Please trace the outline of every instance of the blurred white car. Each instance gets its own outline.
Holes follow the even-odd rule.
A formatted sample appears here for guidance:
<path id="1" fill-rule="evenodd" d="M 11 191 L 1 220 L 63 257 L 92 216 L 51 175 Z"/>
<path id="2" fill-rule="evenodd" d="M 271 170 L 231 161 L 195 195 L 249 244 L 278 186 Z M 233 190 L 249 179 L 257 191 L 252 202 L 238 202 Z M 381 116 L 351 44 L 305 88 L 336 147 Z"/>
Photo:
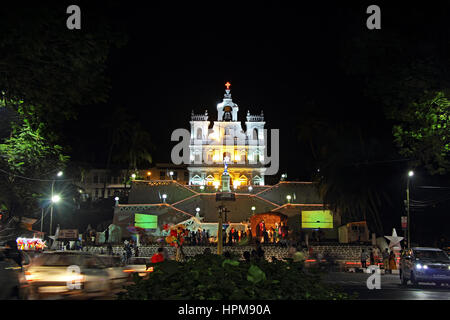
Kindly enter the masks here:
<path id="1" fill-rule="evenodd" d="M 61 298 L 73 296 L 78 297 L 92 297 L 109 295 L 114 285 L 110 282 L 110 274 L 107 267 L 100 258 L 92 254 L 77 252 L 65 252 L 54 252 L 44 253 L 34 258 L 31 264 L 26 270 L 25 277 L 29 285 L 29 299 Z"/>
<path id="2" fill-rule="evenodd" d="M 149 266 L 150 262 L 150 258 L 140 257 L 132 257 L 129 264 L 125 267 L 124 272 L 129 273 L 131 277 L 133 273 L 137 273 L 139 276 L 144 277 L 148 276 L 152 271 L 153 273 L 153 267 Z"/>
<path id="3" fill-rule="evenodd" d="M 106 269 L 109 275 L 109 279 L 111 283 L 111 287 L 115 289 L 122 289 L 123 285 L 126 283 L 129 278 L 129 274 L 125 271 L 126 267 L 122 265 L 122 260 L 120 256 L 109 256 L 101 255 L 98 256 L 106 267 Z"/>

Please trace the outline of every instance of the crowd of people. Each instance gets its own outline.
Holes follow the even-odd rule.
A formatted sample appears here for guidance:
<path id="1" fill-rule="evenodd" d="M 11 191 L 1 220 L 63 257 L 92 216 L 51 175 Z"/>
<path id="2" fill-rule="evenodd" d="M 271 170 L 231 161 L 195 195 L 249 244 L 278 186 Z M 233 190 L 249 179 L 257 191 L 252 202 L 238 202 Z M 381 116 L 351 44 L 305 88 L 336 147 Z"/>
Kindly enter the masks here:
<path id="1" fill-rule="evenodd" d="M 384 268 L 387 272 L 394 270 L 397 270 L 396 256 L 393 250 L 390 251 L 387 247 L 385 250 L 380 253 L 379 247 L 374 247 L 368 250 L 362 249 L 361 252 L 361 267 L 366 269 L 367 265 L 367 260 L 369 260 L 370 265 L 377 265 L 382 264 Z"/>

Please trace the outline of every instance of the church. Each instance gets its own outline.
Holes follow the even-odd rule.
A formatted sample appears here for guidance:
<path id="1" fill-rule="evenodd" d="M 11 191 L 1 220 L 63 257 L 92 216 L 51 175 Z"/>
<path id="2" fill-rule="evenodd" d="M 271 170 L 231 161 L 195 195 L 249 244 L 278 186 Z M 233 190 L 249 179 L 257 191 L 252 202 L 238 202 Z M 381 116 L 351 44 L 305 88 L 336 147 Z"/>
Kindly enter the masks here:
<path id="1" fill-rule="evenodd" d="M 217 119 L 214 123 L 211 130 L 208 112 L 198 115 L 192 111 L 190 124 L 191 140 L 189 148 L 190 154 L 190 163 L 188 167 L 190 185 L 205 185 L 219 187 L 224 165 L 224 161 L 228 162 L 229 169 L 230 183 L 233 187 L 256 185 L 264 185 L 264 175 L 265 169 L 263 164 L 265 143 L 264 138 L 264 116 L 262 110 L 260 115 L 250 115 L 248 110 L 244 130 L 238 118 L 239 106 L 232 101 L 230 85 L 227 81 L 223 101 L 217 105 Z"/>
<path id="2" fill-rule="evenodd" d="M 262 111 L 260 115 L 250 115 L 248 111 L 244 129 L 238 118 L 239 107 L 231 98 L 230 83 L 227 82 L 223 101 L 217 105 L 217 120 L 211 125 L 207 111 L 202 115 L 191 114 L 190 129 L 191 136 L 189 148 L 190 157 L 187 166 L 189 176 L 187 185 L 175 180 L 133 180 L 127 204 L 117 202 L 114 211 L 113 225 L 121 230 L 122 238 L 132 237 L 136 230 L 144 230 L 147 235 L 158 237 L 162 235 L 164 224 L 183 224 L 193 230 L 208 229 L 212 236 L 217 235 L 218 219 L 218 206 L 225 206 L 227 213 L 225 219 L 226 225 L 239 229 L 250 228 L 254 234 L 256 224 L 265 219 L 266 226 L 283 221 L 293 233 L 309 233 L 320 229 L 327 239 L 338 239 L 338 228 L 341 224 L 340 215 L 330 210 L 320 196 L 314 182 L 281 181 L 274 185 L 266 185 L 264 179 L 266 169 L 263 163 L 265 151 L 264 130 L 265 123 Z M 232 195 L 230 201 L 224 201 L 222 192 Z"/>

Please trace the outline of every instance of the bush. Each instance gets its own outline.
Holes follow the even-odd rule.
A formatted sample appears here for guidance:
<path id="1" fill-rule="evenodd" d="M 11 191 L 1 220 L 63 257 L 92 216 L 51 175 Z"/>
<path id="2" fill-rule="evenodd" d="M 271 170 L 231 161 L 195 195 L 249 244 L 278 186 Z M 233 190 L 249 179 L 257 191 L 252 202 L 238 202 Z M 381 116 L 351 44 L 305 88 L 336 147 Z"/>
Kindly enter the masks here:
<path id="1" fill-rule="evenodd" d="M 135 275 L 134 284 L 126 287 L 127 292 L 121 294 L 118 299 L 129 300 L 214 300 L 268 300 L 291 299 L 297 300 L 310 299 L 332 300 L 349 298 L 346 294 L 338 291 L 333 287 L 325 284 L 320 280 L 320 276 L 306 273 L 300 263 L 276 261 L 270 263 L 266 261 L 254 261 L 250 263 L 228 259 L 217 255 L 208 254 L 196 256 L 181 264 L 175 261 L 167 261 L 153 265 L 154 271 L 148 279 L 143 279 Z"/>

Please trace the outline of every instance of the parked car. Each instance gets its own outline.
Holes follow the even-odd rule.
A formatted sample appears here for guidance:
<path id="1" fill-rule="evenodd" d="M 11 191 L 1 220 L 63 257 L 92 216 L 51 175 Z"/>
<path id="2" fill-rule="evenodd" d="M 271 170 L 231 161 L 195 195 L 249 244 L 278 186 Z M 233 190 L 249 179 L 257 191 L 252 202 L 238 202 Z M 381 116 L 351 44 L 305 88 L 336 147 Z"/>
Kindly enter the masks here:
<path id="1" fill-rule="evenodd" d="M 435 248 L 421 247 L 416 247 L 409 250 L 405 250 L 402 255 L 400 261 L 400 266 L 399 270 L 401 283 L 406 286 L 409 280 L 413 285 L 417 285 L 420 282 L 429 282 L 438 285 L 450 283 L 450 258 L 443 250 Z"/>
<path id="2" fill-rule="evenodd" d="M 109 295 L 113 286 L 110 280 L 110 273 L 107 267 L 100 258 L 92 254 L 79 252 L 54 252 L 44 253 L 34 258 L 31 264 L 26 271 L 25 276 L 29 284 L 29 299 L 42 299 L 50 297 L 54 298 L 75 297 L 83 296 L 88 297 L 92 297 Z"/>

